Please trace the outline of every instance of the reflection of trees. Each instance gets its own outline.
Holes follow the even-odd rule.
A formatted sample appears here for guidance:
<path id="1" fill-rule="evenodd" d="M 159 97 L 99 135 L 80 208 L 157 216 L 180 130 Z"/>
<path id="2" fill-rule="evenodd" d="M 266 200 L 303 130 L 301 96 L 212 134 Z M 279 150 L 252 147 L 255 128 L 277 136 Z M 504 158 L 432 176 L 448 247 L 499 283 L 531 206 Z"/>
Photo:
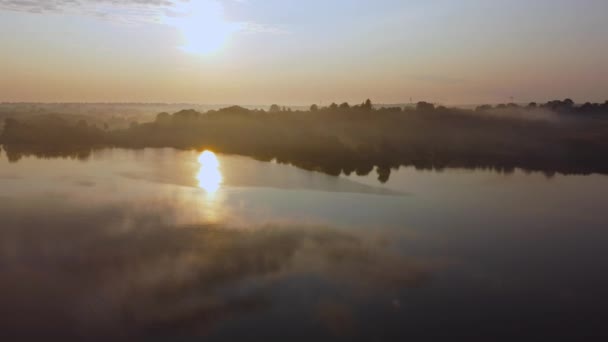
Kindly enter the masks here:
<path id="1" fill-rule="evenodd" d="M 352 106 L 346 103 L 324 107 L 312 106 L 310 111 L 299 112 L 273 104 L 270 111 L 250 110 L 236 106 L 202 113 L 186 109 L 174 114 L 160 113 L 154 122 L 135 125 L 128 129 L 116 131 L 101 130 L 82 122 L 74 126 L 57 120 L 21 123 L 9 118 L 0 140 L 10 146 L 20 146 L 21 151 L 28 149 L 43 156 L 60 156 L 63 151 L 72 156 L 76 145 L 84 149 L 101 146 L 114 146 L 134 148 L 149 147 L 172 147 L 184 149 L 210 149 L 218 152 L 245 155 L 261 160 L 275 160 L 305 169 L 323 172 L 331 175 L 352 174 L 367 175 L 375 169 L 381 182 L 389 181 L 391 170 L 404 166 L 413 166 L 419 169 L 478 168 L 509 172 L 517 168 L 548 173 L 608 173 L 608 160 L 602 157 L 608 152 L 608 124 L 608 107 L 604 104 L 576 106 L 571 100 L 549 102 L 543 105 L 521 107 L 513 103 L 495 107 L 482 105 L 475 110 L 451 109 L 424 102 L 419 102 L 415 108 L 390 108 L 374 109 L 370 101 Z M 19 159 L 16 153 L 11 155 L 11 160 Z"/>
<path id="2" fill-rule="evenodd" d="M 390 247 L 355 233 L 327 228 L 301 227 L 250 228 L 241 230 L 218 226 L 171 227 L 161 224 L 159 213 L 138 213 L 130 206 L 89 209 L 71 207 L 68 215 L 61 215 L 62 210 L 23 211 L 19 205 L 3 204 L 0 213 L 7 223 L 0 232 L 0 253 L 3 271 L 0 277 L 0 312 L 5 318 L 0 324 L 0 329 L 6 332 L 41 334 L 75 334 L 79 337 L 124 334 L 128 336 L 169 336 L 178 332 L 202 334 L 214 323 L 241 314 L 267 309 L 275 298 L 270 288 L 277 282 L 289 280 L 291 276 L 311 275 L 343 289 L 361 286 L 372 293 L 424 285 L 429 279 L 429 268 L 401 255 L 389 253 Z M 13 317 L 9 312 L 37 313 L 29 317 Z"/>
<path id="3" fill-rule="evenodd" d="M 4 145 L 3 148 L 10 163 L 17 162 L 25 157 L 34 156 L 38 158 L 48 159 L 59 158 L 85 160 L 87 160 L 90 156 L 92 152 L 92 148 L 88 147 L 65 147 L 30 145 Z"/>

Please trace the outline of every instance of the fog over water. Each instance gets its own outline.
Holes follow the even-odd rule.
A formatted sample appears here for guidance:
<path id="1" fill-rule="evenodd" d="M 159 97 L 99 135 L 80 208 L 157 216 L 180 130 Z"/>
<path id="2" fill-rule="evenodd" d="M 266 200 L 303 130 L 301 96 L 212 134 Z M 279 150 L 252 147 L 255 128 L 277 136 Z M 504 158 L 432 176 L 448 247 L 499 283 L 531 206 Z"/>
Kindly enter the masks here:
<path id="1" fill-rule="evenodd" d="M 518 171 L 509 174 L 451 168 L 441 172 L 401 168 L 383 185 L 375 175 L 334 177 L 289 166 L 218 154 L 168 149 L 122 150 L 95 150 L 87 159 L 39 159 L 30 155 L 10 164 L 5 153 L 0 154 L 0 266 L 1 336 L 6 337 L 109 339 L 200 337 L 219 341 L 250 337 L 253 330 L 257 338 L 289 337 L 304 340 L 399 340 L 417 338 L 485 340 L 500 335 L 505 340 L 527 337 L 561 339 L 597 336 L 608 314 L 605 302 L 608 279 L 601 270 L 608 266 L 602 252 L 608 240 L 605 195 L 608 191 L 608 176 L 554 176 Z"/>
<path id="2" fill-rule="evenodd" d="M 520 342 L 608 341 L 608 62 L 608 0 L 433 0 L 0 0 L 0 341 L 180 341 Z"/>

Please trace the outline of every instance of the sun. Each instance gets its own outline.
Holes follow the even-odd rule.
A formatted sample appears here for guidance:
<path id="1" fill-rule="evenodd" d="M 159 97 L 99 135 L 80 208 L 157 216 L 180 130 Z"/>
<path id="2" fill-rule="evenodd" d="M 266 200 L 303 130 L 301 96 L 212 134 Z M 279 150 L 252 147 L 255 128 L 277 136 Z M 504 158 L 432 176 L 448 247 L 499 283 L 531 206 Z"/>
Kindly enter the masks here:
<path id="1" fill-rule="evenodd" d="M 199 183 L 199 187 L 207 192 L 208 195 L 214 195 L 220 188 L 223 181 L 223 177 L 220 168 L 220 163 L 217 157 L 213 152 L 209 151 L 205 151 L 198 157 L 198 161 L 200 165 L 199 171 L 196 177 Z"/>
<path id="2" fill-rule="evenodd" d="M 225 45 L 233 34 L 241 29 L 241 24 L 237 23 L 232 23 L 225 20 L 223 7 L 218 1 L 212 0 L 197 0 L 186 2 L 177 2 L 174 15 L 167 21 L 170 25 L 176 27 L 180 33 L 181 37 L 181 49 L 186 52 L 199 55 L 209 55 L 220 51 Z"/>

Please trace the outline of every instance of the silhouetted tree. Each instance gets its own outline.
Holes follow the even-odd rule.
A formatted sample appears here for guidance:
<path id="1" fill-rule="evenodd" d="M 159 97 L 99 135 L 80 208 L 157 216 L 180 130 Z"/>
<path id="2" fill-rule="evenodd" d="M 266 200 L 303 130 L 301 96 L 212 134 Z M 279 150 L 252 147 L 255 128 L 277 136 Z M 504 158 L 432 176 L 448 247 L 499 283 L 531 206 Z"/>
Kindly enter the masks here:
<path id="1" fill-rule="evenodd" d="M 368 99 L 362 104 L 361 108 L 366 111 L 370 111 L 374 108 L 373 107 L 372 103 L 370 99 Z"/>
<path id="2" fill-rule="evenodd" d="M 378 180 L 383 184 L 387 182 L 390 178 L 391 173 L 391 169 L 387 167 L 378 167 L 377 170 L 378 176 Z"/>
<path id="3" fill-rule="evenodd" d="M 281 107 L 279 105 L 275 104 L 274 104 L 270 106 L 269 111 L 269 112 L 274 113 L 276 113 L 281 111 Z"/>
<path id="4" fill-rule="evenodd" d="M 481 112 L 491 110 L 493 107 L 491 105 L 487 105 L 487 104 L 485 105 L 481 105 L 475 108 L 477 109 L 474 109 L 478 112 Z"/>
<path id="5" fill-rule="evenodd" d="M 343 103 L 338 107 L 342 110 L 346 110 L 350 109 L 350 105 L 346 102 Z"/>
<path id="6" fill-rule="evenodd" d="M 592 112 L 596 109 L 595 108 L 594 104 L 590 103 L 591 102 L 587 102 L 580 107 L 580 111 L 584 113 L 587 112 Z"/>
<path id="7" fill-rule="evenodd" d="M 312 112 L 317 112 L 319 109 L 317 105 L 316 104 L 312 104 L 314 105 L 311 105 L 310 110 Z"/>
<path id="8" fill-rule="evenodd" d="M 433 111 L 435 108 L 434 104 L 421 101 L 422 102 L 418 102 L 416 108 L 417 111 Z"/>
<path id="9" fill-rule="evenodd" d="M 165 112 L 164 112 L 157 114 L 155 122 L 161 124 L 166 124 L 171 122 L 171 115 Z"/>
<path id="10" fill-rule="evenodd" d="M 418 103 L 417 110 L 407 109 L 407 115 L 400 115 L 401 108 L 379 108 L 374 115 L 361 115 L 364 108 L 369 108 L 367 102 L 354 107 L 333 105 L 322 110 L 325 115 L 275 115 L 236 106 L 209 111 L 205 114 L 192 110 L 183 110 L 172 115 L 159 113 L 155 122 L 132 124 L 132 129 L 100 130 L 91 125 L 77 124 L 79 118 L 67 120 L 51 115 L 19 120 L 7 119 L 0 135 L 0 142 L 16 150 L 21 145 L 40 153 L 39 148 L 58 147 L 62 150 L 77 146 L 89 149 L 107 146 L 136 147 L 170 147 L 188 149 L 211 148 L 219 152 L 247 155 L 262 160 L 276 160 L 310 170 L 322 171 L 332 175 L 353 172 L 364 174 L 377 170 L 379 181 L 388 181 L 392 169 L 406 164 L 422 169 L 441 169 L 447 167 L 491 168 L 505 172 L 518 168 L 565 173 L 595 172 L 608 174 L 608 163 L 605 157 L 607 150 L 608 117 L 596 114 L 608 112 L 608 104 L 589 103 L 567 109 L 568 101 L 558 100 L 541 106 L 546 109 L 558 108 L 561 116 L 580 112 L 579 116 L 558 125 L 550 120 L 539 120 L 511 115 L 472 115 L 473 110 L 442 107 L 424 102 Z M 524 113 L 525 108 L 508 108 L 502 104 L 503 113 Z M 122 118 L 121 122 L 110 121 L 110 126 L 127 124 L 132 119 Z M 478 106 L 477 111 L 493 110 L 491 106 Z M 271 111 L 281 112 L 281 107 L 273 105 Z M 157 123 L 168 119 L 171 124 L 161 125 Z M 570 153 L 552 153 L 557 150 Z M 311 111 L 319 108 L 312 105 Z"/>

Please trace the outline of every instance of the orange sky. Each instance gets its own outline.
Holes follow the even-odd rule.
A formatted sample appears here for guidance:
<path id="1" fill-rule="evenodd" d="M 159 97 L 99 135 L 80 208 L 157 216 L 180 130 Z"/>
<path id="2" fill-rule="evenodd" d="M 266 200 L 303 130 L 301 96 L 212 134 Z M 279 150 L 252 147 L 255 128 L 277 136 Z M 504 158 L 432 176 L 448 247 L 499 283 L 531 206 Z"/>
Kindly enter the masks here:
<path id="1" fill-rule="evenodd" d="M 201 0 L 196 2 L 145 0 L 125 1 L 118 5 L 103 0 L 82 0 L 78 5 L 71 1 L 30 1 L 0 0 L 0 101 L 55 102 L 185 102 L 216 104 L 303 104 L 345 101 L 358 102 L 369 97 L 377 103 L 393 103 L 423 100 L 447 104 L 490 103 L 510 101 L 510 96 L 521 102 L 571 97 L 579 102 L 608 100 L 608 28 L 603 15 L 608 12 L 608 2 L 591 0 L 576 1 L 554 0 L 494 2 L 478 0 L 449 1 L 347 0 L 326 1 L 234 0 Z"/>

